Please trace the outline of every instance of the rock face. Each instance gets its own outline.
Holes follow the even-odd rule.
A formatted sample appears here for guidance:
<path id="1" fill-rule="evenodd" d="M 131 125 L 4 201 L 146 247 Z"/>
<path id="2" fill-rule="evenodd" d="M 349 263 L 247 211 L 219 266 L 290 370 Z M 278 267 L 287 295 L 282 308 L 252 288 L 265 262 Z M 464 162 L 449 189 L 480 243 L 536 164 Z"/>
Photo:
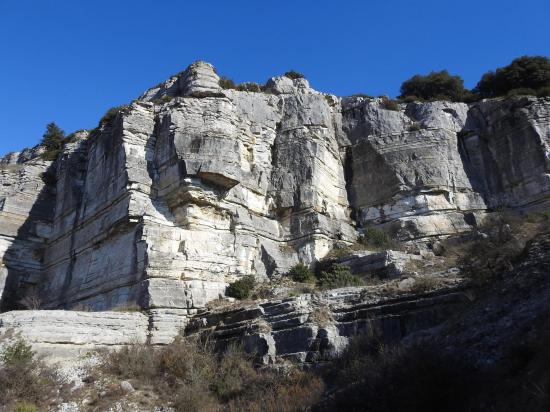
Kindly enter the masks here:
<path id="1" fill-rule="evenodd" d="M 8 308 L 17 291 L 40 281 L 42 274 L 41 260 L 43 256 L 45 244 L 50 235 L 55 198 L 53 189 L 45 184 L 52 179 L 51 162 L 47 162 L 40 159 L 41 149 L 33 151 L 29 150 L 18 153 L 13 153 L 0 160 L 0 298 L 0 309 Z"/>
<path id="2" fill-rule="evenodd" d="M 186 332 L 190 334 L 201 332 L 208 332 L 212 338 L 222 345 L 237 341 L 242 342 L 249 352 L 254 353 L 266 363 L 272 362 L 282 359 L 291 359 L 304 362 L 332 359 L 347 347 L 348 339 L 360 333 L 378 332 L 385 343 L 399 341 L 411 333 L 436 325 L 448 317 L 467 297 L 459 290 L 450 289 L 420 296 L 408 296 L 388 298 L 367 295 L 363 288 L 346 288 L 313 295 L 303 295 L 299 297 L 273 301 L 227 312 L 206 313 L 194 318 L 188 326 Z"/>
<path id="3" fill-rule="evenodd" d="M 113 348 L 136 343 L 167 344 L 185 330 L 186 335 L 207 332 L 221 346 L 240 341 L 248 351 L 256 354 L 261 362 L 270 363 L 286 359 L 307 362 L 333 358 L 347 346 L 349 337 L 375 329 L 388 342 L 400 340 L 412 333 L 438 324 L 459 308 L 466 298 L 459 288 L 452 288 L 431 293 L 390 298 L 377 296 L 367 296 L 362 288 L 345 288 L 314 295 L 307 294 L 292 298 L 263 302 L 242 308 L 203 313 L 194 317 L 189 325 L 180 324 L 180 328 L 174 328 L 173 320 L 164 314 L 160 318 L 154 314 L 147 315 L 139 312 L 87 312 L 52 310 L 11 311 L 0 315 L 0 348 L 21 337 L 31 344 L 34 350 L 51 361 L 75 357 L 100 348 Z"/>
<path id="4" fill-rule="evenodd" d="M 138 312 L 85 312 L 37 310 L 38 311 L 14 311 L 6 313 L 0 315 L 0 346 L 10 344 L 14 339 L 22 338 L 31 345 L 38 354 L 46 356 L 53 362 L 57 358 L 66 358 L 75 357 L 100 348 L 113 347 L 138 343 L 146 343 L 148 336 L 148 317 Z"/>
<path id="5" fill-rule="evenodd" d="M 404 240 L 420 241 L 469 230 L 489 209 L 502 206 L 527 207 L 545 202 L 550 194 L 548 157 L 550 100 L 541 98 L 519 98 L 478 102 L 472 105 L 445 102 L 411 103 L 392 107 L 383 99 L 339 98 L 314 91 L 305 79 L 271 78 L 264 93 L 221 89 L 213 66 L 198 61 L 184 71 L 149 91 L 92 131 L 77 133 L 54 164 L 38 158 L 41 148 L 5 157 L 0 164 L 0 239 L 2 308 L 14 309 L 25 285 L 36 285 L 43 307 L 52 309 L 82 307 L 101 311 L 134 303 L 147 310 L 161 341 L 163 330 L 176 330 L 208 302 L 224 294 L 227 283 L 250 273 L 261 279 L 282 274 L 297 262 L 315 263 L 336 246 L 352 244 L 366 225 L 379 225 Z"/>
<path id="6" fill-rule="evenodd" d="M 349 199 L 359 225 L 384 224 L 403 240 L 409 240 L 456 233 L 469 230 L 487 209 L 499 207 L 522 207 L 547 201 L 549 172 L 548 159 L 550 136 L 549 118 L 550 100 L 530 97 L 505 100 L 499 99 L 472 104 L 440 102 L 402 104 L 391 108 L 384 99 L 368 99 L 354 97 L 342 99 L 343 124 L 346 140 L 340 144 L 346 149 Z"/>

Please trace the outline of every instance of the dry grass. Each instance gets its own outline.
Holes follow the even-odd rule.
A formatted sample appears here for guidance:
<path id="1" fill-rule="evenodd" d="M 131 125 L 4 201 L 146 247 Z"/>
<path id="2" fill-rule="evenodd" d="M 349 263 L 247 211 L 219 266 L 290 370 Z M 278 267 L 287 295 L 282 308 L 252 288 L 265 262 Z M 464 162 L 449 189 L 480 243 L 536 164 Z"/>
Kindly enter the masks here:
<path id="1" fill-rule="evenodd" d="M 334 318 L 332 312 L 329 307 L 324 305 L 322 306 L 317 306 L 310 314 L 308 320 L 322 327 L 330 325 L 334 323 Z"/>
<path id="2" fill-rule="evenodd" d="M 0 406 L 6 406 L 10 410 L 32 410 L 34 406 L 38 411 L 38 407 L 45 409 L 52 404 L 58 395 L 58 391 L 63 382 L 54 369 L 47 366 L 40 360 L 36 358 L 30 346 L 22 340 L 18 340 L 12 344 L 6 346 L 0 355 Z"/>
<path id="3" fill-rule="evenodd" d="M 177 411 L 217 411 L 221 410 L 238 411 L 295 411 L 304 410 L 320 398 L 323 388 L 321 378 L 293 369 L 281 373 L 272 369 L 259 369 L 255 367 L 253 358 L 237 346 L 230 346 L 221 354 L 215 352 L 209 342 L 196 339 L 180 339 L 162 348 L 156 348 L 146 345 L 133 345 L 107 355 L 101 369 L 103 374 L 130 381 L 135 387 L 152 388 L 164 405 L 169 405 Z"/>
<path id="4" fill-rule="evenodd" d="M 443 280 L 435 276 L 425 275 L 427 276 L 423 276 L 415 278 L 414 282 L 411 287 L 410 291 L 413 293 L 424 293 L 432 291 L 442 287 L 445 284 Z"/>

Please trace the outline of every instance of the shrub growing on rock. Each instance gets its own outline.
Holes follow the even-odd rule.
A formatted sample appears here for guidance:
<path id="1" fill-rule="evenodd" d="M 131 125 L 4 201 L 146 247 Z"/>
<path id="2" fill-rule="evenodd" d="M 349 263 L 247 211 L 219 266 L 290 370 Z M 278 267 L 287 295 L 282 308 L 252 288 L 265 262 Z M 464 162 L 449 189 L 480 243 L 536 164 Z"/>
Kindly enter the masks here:
<path id="1" fill-rule="evenodd" d="M 363 231 L 363 234 L 359 241 L 364 245 L 368 247 L 379 248 L 391 248 L 396 246 L 395 242 L 387 233 L 380 229 L 375 227 L 370 226 L 366 226 Z"/>
<path id="2" fill-rule="evenodd" d="M 381 107 L 387 110 L 394 111 L 399 111 L 400 109 L 399 102 L 395 100 L 389 98 L 385 96 L 383 96 L 381 102 Z"/>
<path id="3" fill-rule="evenodd" d="M 127 105 L 123 105 L 119 106 L 116 106 L 109 109 L 100 120 L 99 124 L 102 125 L 109 123 L 116 118 L 119 113 L 124 109 L 128 107 Z"/>
<path id="4" fill-rule="evenodd" d="M 236 86 L 235 82 L 231 79 L 224 76 L 221 76 L 218 83 L 221 88 L 226 89 L 234 89 L 237 87 Z"/>
<path id="5" fill-rule="evenodd" d="M 464 82 L 459 76 L 450 75 L 446 70 L 436 72 L 432 72 L 427 75 L 416 75 L 404 82 L 401 86 L 401 94 L 400 98 L 404 99 L 409 98 L 427 100 L 439 100 L 462 101 L 465 93 Z"/>
<path id="6" fill-rule="evenodd" d="M 47 125 L 46 131 L 44 134 L 41 143 L 46 149 L 44 153 L 42 154 L 42 158 L 46 160 L 53 161 L 57 159 L 63 148 L 64 144 L 65 136 L 65 132 L 57 126 L 56 122 L 52 122 Z"/>
<path id="7" fill-rule="evenodd" d="M 508 66 L 502 67 L 484 74 L 475 89 L 482 97 L 494 97 L 520 93 L 537 95 L 539 91 L 543 91 L 550 87 L 550 59 L 543 56 L 523 56 L 513 60 Z M 512 91 L 520 89 L 515 92 Z"/>
<path id="8" fill-rule="evenodd" d="M 294 70 L 290 70 L 285 73 L 284 76 L 294 80 L 296 79 L 305 78 L 305 76 L 301 73 Z"/>
<path id="9" fill-rule="evenodd" d="M 318 282 L 320 287 L 327 289 L 331 289 L 343 287 L 354 286 L 362 286 L 364 283 L 360 278 L 352 274 L 351 274 L 349 266 L 341 264 L 332 264 L 330 271 L 322 271 L 319 277 Z"/>
<path id="10" fill-rule="evenodd" d="M 258 92 L 256 93 L 262 92 L 262 88 L 259 84 L 252 82 L 245 82 L 235 86 L 236 90 L 241 91 L 254 92 Z"/>
<path id="11" fill-rule="evenodd" d="M 249 297 L 256 283 L 254 276 L 249 275 L 242 278 L 236 281 L 229 285 L 226 291 L 226 295 L 240 300 L 245 299 Z"/>
<path id="12" fill-rule="evenodd" d="M 313 273 L 308 266 L 302 263 L 298 263 L 290 269 L 288 275 L 296 282 L 306 283 L 313 282 L 315 278 Z"/>
<path id="13" fill-rule="evenodd" d="M 36 404 L 24 401 L 23 402 L 19 402 L 14 406 L 13 411 L 14 412 L 39 412 L 39 410 Z"/>

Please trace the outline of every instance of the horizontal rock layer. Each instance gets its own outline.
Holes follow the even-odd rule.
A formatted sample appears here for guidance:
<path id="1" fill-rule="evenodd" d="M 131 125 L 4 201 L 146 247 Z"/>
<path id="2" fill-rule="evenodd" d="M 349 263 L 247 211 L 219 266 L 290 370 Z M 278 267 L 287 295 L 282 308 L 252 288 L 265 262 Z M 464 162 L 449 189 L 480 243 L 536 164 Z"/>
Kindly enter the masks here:
<path id="1" fill-rule="evenodd" d="M 346 288 L 313 295 L 307 295 L 259 304 L 236 310 L 202 314 L 193 318 L 187 328 L 187 333 L 208 332 L 210 337 L 222 345 L 226 345 L 232 342 L 242 342 L 247 350 L 255 354 L 265 362 L 272 362 L 282 359 L 291 359 L 303 362 L 309 362 L 332 358 L 339 354 L 347 345 L 350 338 L 362 333 L 378 333 L 385 343 L 398 341 L 413 332 L 434 326 L 443 321 L 467 300 L 464 294 L 458 289 L 448 289 L 432 293 L 391 298 L 369 297 L 366 289 L 358 288 Z"/>
<path id="2" fill-rule="evenodd" d="M 271 78 L 264 93 L 221 89 L 213 66 L 199 62 L 149 91 L 92 131 L 77 133 L 54 164 L 40 159 L 41 148 L 10 155 L 0 161 L 0 287 L 3 309 L 13 309 L 25 292 L 39 295 L 43 308 L 86 307 L 95 311 L 133 304 L 157 313 L 154 322 L 162 323 L 163 314 L 183 324 L 186 315 L 224 294 L 227 283 L 248 274 L 263 278 L 281 275 L 297 262 L 315 263 L 334 247 L 352 244 L 366 225 L 379 225 L 403 240 L 421 240 L 467 231 L 481 220 L 486 212 L 498 207 L 529 207 L 545 203 L 550 192 L 548 155 L 550 99 L 525 97 L 484 101 L 473 104 L 436 102 L 389 105 L 385 99 L 340 98 L 314 91 L 305 79 Z"/>

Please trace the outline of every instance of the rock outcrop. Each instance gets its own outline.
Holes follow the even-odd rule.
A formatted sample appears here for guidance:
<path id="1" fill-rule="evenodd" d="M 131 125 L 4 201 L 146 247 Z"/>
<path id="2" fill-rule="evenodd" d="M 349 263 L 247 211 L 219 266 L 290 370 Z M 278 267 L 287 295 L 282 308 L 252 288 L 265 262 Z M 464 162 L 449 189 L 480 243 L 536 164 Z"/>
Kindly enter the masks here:
<path id="1" fill-rule="evenodd" d="M 548 157 L 550 140 L 550 99 L 526 97 L 485 101 L 473 104 L 436 102 L 390 105 L 386 99 L 342 98 L 313 91 L 306 79 L 271 78 L 262 93 L 222 89 L 213 66 L 198 61 L 183 72 L 152 89 L 89 132 L 76 133 L 54 164 L 38 157 L 41 148 L 5 157 L 0 164 L 0 236 L 2 308 L 14 309 L 25 285 L 36 288 L 44 309 L 84 307 L 102 311 L 134 303 L 147 311 L 158 330 L 177 329 L 209 301 L 224 295 L 228 283 L 248 273 L 260 279 L 281 275 L 298 261 L 313 265 L 334 248 L 353 244 L 367 225 L 378 225 L 405 241 L 426 242 L 430 239 L 471 230 L 487 212 L 498 207 L 529 207 L 544 203 L 550 194 Z"/>
<path id="2" fill-rule="evenodd" d="M 41 281 L 43 273 L 41 264 L 44 254 L 46 242 L 50 235 L 53 216 L 55 197 L 52 187 L 46 183 L 51 182 L 53 173 L 51 162 L 45 161 L 40 158 L 42 147 L 35 150 L 26 150 L 20 153 L 13 153 L 0 159 L 0 309 L 4 310 L 8 308 L 17 294 L 22 290 Z"/>
<path id="3" fill-rule="evenodd" d="M 332 359 L 338 355 L 347 347 L 349 339 L 361 333 L 374 333 L 379 334 L 384 343 L 397 342 L 414 332 L 439 324 L 457 310 L 467 299 L 459 286 L 430 293 L 388 297 L 377 295 L 368 289 L 360 288 L 344 288 L 313 295 L 307 294 L 298 297 L 270 301 L 234 310 L 200 314 L 193 319 L 186 329 L 186 334 L 206 333 L 220 345 L 226 345 L 237 342 L 242 343 L 247 351 L 254 354 L 265 363 L 275 362 L 285 358 L 301 362 L 309 362 Z"/>

